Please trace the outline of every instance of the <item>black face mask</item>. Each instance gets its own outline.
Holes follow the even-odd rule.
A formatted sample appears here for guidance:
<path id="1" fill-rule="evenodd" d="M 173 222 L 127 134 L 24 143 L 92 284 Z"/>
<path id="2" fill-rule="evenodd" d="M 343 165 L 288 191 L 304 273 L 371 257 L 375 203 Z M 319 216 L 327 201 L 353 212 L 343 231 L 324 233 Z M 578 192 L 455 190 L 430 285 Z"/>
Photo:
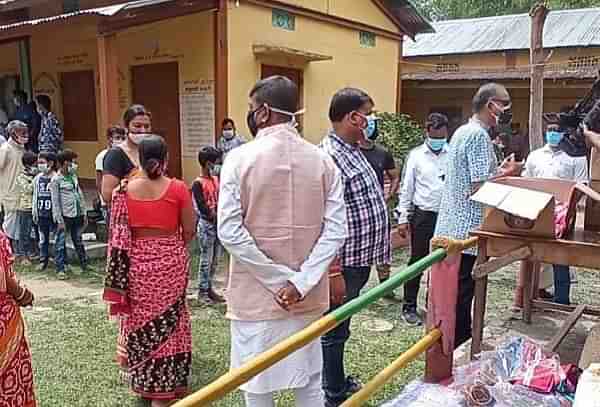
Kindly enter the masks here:
<path id="1" fill-rule="evenodd" d="M 501 113 L 500 114 L 498 118 L 498 124 L 501 126 L 509 126 L 512 122 L 513 118 L 512 109 L 508 109 L 506 110 L 505 110 Z"/>
<path id="2" fill-rule="evenodd" d="M 247 125 L 252 136 L 256 137 L 257 134 L 259 129 L 255 117 L 256 112 L 260 110 L 263 106 L 261 106 L 254 110 L 250 110 L 247 114 Z"/>

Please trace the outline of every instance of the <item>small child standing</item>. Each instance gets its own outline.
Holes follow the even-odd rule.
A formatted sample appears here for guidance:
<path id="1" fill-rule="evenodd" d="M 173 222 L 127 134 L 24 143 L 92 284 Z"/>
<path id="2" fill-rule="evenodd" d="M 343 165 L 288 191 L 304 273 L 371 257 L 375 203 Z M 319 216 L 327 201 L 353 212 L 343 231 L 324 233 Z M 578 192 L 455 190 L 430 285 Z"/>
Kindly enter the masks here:
<path id="1" fill-rule="evenodd" d="M 213 290 L 212 281 L 218 261 L 219 243 L 217 235 L 217 210 L 219 187 L 219 182 L 217 177 L 211 175 L 211 171 L 221 157 L 221 153 L 212 146 L 202 146 L 198 154 L 198 159 L 200 166 L 200 176 L 192 183 L 192 191 L 194 207 L 198 216 L 197 237 L 200 251 L 199 274 L 199 288 L 198 301 L 208 304 L 224 302 L 224 299 Z"/>
<path id="2" fill-rule="evenodd" d="M 30 266 L 35 253 L 33 246 L 34 244 L 32 237 L 33 225 L 32 207 L 33 191 L 33 181 L 37 173 L 37 157 L 33 152 L 25 151 L 22 157 L 23 171 L 16 177 L 17 209 L 18 235 L 16 255 L 21 265 Z"/>
<path id="3" fill-rule="evenodd" d="M 38 226 L 39 240 L 40 262 L 38 269 L 40 272 L 47 268 L 49 260 L 49 249 L 50 235 L 55 229 L 52 213 L 52 202 L 50 186 L 51 181 L 55 174 L 56 162 L 56 155 L 51 152 L 41 152 L 38 157 L 38 167 L 39 173 L 35 178 L 33 184 L 33 204 L 32 213 L 34 223 Z"/>
<path id="4" fill-rule="evenodd" d="M 82 239 L 82 235 L 85 224 L 85 220 L 83 195 L 76 175 L 78 166 L 77 161 L 78 155 L 71 150 L 67 149 L 57 154 L 58 172 L 53 177 L 50 185 L 51 191 L 53 219 L 57 226 L 55 253 L 57 271 L 60 278 L 65 278 L 65 266 L 67 262 L 66 255 L 66 234 L 69 233 L 79 259 L 82 271 L 87 271 L 87 258 Z"/>

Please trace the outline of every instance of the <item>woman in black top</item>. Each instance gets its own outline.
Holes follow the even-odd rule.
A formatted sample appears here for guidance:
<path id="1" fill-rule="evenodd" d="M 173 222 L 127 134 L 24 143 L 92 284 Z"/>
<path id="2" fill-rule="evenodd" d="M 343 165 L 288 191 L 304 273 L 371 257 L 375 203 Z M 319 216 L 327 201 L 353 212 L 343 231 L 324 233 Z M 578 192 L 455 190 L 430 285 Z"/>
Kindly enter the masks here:
<path id="1" fill-rule="evenodd" d="M 102 195 L 107 205 L 110 205 L 113 190 L 117 187 L 122 179 L 134 176 L 140 165 L 138 149 L 139 144 L 151 131 L 151 114 L 144 106 L 135 104 L 129 107 L 124 114 L 123 120 L 128 133 L 126 141 L 119 146 L 111 148 L 106 154 L 103 163 L 102 190 Z"/>

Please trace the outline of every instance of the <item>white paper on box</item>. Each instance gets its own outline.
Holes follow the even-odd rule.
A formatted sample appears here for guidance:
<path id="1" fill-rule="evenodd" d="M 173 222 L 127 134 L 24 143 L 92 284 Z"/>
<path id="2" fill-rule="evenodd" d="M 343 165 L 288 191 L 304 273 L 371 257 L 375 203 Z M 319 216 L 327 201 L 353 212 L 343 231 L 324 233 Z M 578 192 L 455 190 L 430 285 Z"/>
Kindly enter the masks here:
<path id="1" fill-rule="evenodd" d="M 491 182 L 486 182 L 471 198 L 472 200 L 514 215 L 531 220 L 536 220 L 540 214 L 554 198 L 552 194 L 520 188 L 510 186 Z"/>

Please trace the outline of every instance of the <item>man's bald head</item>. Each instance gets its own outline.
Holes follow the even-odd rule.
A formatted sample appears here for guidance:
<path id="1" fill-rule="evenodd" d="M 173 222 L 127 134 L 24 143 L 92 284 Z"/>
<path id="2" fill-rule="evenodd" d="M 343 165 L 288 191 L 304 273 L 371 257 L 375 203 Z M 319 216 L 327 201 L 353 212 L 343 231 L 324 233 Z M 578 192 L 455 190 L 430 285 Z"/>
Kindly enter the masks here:
<path id="1" fill-rule="evenodd" d="M 295 83 L 289 79 L 283 76 L 272 76 L 258 81 L 252 89 L 249 96 L 258 108 L 265 104 L 274 108 L 292 113 L 297 111 L 299 102 L 298 89 Z"/>
<path id="2" fill-rule="evenodd" d="M 496 83 L 489 83 L 480 87 L 474 97 L 472 102 L 473 108 L 473 113 L 480 113 L 485 109 L 487 105 L 490 100 L 494 100 L 502 102 L 506 104 L 510 102 L 510 96 L 508 92 L 504 86 L 500 84 Z"/>

